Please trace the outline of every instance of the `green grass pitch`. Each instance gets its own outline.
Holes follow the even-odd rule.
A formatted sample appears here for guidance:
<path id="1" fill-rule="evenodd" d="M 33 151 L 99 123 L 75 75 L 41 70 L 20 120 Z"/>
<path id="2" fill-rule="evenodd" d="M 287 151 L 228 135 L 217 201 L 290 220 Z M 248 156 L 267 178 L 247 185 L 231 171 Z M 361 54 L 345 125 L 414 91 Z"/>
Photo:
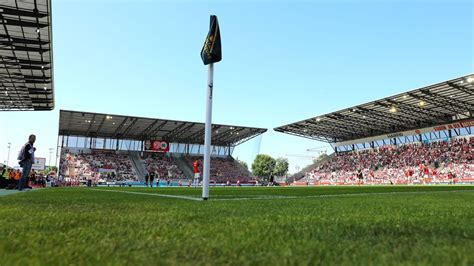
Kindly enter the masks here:
<path id="1" fill-rule="evenodd" d="M 0 265 L 231 265 L 474 265 L 474 186 L 410 186 L 362 187 L 308 187 L 210 188 L 211 200 L 199 201 L 200 189 L 186 188 L 56 188 L 26 192 L 0 197 Z"/>

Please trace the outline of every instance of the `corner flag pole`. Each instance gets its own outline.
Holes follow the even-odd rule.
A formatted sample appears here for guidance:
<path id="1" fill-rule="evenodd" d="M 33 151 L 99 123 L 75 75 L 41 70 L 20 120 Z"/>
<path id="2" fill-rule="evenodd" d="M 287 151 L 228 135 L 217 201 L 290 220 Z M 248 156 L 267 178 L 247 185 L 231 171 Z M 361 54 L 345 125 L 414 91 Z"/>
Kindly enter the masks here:
<path id="1" fill-rule="evenodd" d="M 209 187 L 210 165 L 211 144 L 212 126 L 212 107 L 213 89 L 213 85 L 214 63 L 210 63 L 208 69 L 208 74 L 207 97 L 206 110 L 205 133 L 204 160 L 203 179 L 203 183 L 202 196 L 203 200 L 207 200 L 209 196 Z"/>
<path id="2" fill-rule="evenodd" d="M 202 195 L 203 200 L 207 200 L 209 197 L 209 189 L 210 167 L 211 144 L 212 126 L 212 110 L 213 88 L 213 81 L 214 63 L 221 61 L 222 57 L 220 31 L 218 21 L 216 15 L 210 15 L 210 25 L 208 34 L 201 51 L 201 58 L 205 66 L 208 65 L 208 79 L 207 92 L 206 113 L 205 128 L 204 151 L 203 181 L 202 186 L 203 186 Z"/>

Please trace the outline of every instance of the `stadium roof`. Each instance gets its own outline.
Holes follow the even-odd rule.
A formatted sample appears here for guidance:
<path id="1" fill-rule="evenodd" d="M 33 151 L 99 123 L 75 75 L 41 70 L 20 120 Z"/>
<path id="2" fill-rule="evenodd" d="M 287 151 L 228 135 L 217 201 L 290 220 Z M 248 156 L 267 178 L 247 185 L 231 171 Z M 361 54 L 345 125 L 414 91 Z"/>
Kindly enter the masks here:
<path id="1" fill-rule="evenodd" d="M 51 0 L 1 0 L 0 5 L 0 19 L 2 24 L 0 28 L 0 75 L 1 79 L 0 90 L 0 111 L 39 110 L 52 110 L 54 106 L 53 81 L 53 66 L 51 26 Z"/>
<path id="2" fill-rule="evenodd" d="M 96 113 L 74 111 L 60 110 L 59 127 L 59 135 L 68 136 L 98 137 L 103 138 L 141 140 L 164 140 L 176 143 L 197 144 L 204 144 L 204 123 L 138 117 Z M 268 129 L 212 124 L 212 145 L 221 146 L 236 146 L 267 131 Z"/>
<path id="3" fill-rule="evenodd" d="M 338 111 L 275 128 L 275 131 L 332 143 L 358 139 L 402 131 L 415 129 L 443 124 L 463 119 L 472 118 L 474 114 L 474 74 L 457 78 L 385 98 Z"/>

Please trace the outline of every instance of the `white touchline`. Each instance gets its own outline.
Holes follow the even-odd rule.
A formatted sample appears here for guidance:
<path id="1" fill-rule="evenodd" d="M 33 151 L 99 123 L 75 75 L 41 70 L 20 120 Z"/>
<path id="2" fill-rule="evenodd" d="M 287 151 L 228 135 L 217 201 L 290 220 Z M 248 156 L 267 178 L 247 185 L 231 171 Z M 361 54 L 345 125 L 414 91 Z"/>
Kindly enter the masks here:
<path id="1" fill-rule="evenodd" d="M 229 201 L 250 200 L 259 200 L 282 199 L 292 199 L 313 198 L 317 198 L 340 197 L 362 196 L 379 195 L 403 194 L 433 194 L 437 193 L 470 192 L 474 192 L 473 190 L 451 190 L 449 191 L 420 191 L 398 192 L 390 192 L 360 193 L 356 193 L 334 194 L 328 194 L 301 196 L 266 196 L 262 197 L 240 198 L 215 198 L 211 200 L 216 201 Z"/>
<path id="2" fill-rule="evenodd" d="M 396 192 L 398 191 L 390 192 L 361 193 L 330 194 L 313 195 L 301 196 L 295 196 L 273 195 L 255 197 L 229 198 L 219 198 L 218 199 L 219 195 L 215 196 L 218 198 L 209 198 L 213 201 L 234 201 L 257 200 L 289 199 L 317 198 L 342 197 L 346 197 L 378 195 L 386 195 L 409 194 L 424 194 L 447 193 L 474 192 L 474 190 L 448 190 L 446 191 L 410 191 L 402 192 L 404 191 Z M 203 201 L 201 198 L 185 196 L 164 194 L 150 193 L 127 191 L 110 190 L 102 189 L 91 189 L 97 191 L 114 192 L 121 193 L 134 194 L 152 196 L 162 197 L 169 198 L 174 198 L 197 201 Z M 222 195 L 225 196 L 230 196 L 228 195 Z"/>
<path id="3" fill-rule="evenodd" d="M 202 201 L 202 199 L 201 198 L 191 197 L 176 195 L 161 194 L 151 193 L 138 192 L 128 191 L 109 190 L 102 189 L 93 189 L 91 190 L 100 191 L 113 192 L 131 194 L 135 194 L 142 195 L 153 196 L 169 198 L 175 198 L 189 200 L 198 201 Z"/>

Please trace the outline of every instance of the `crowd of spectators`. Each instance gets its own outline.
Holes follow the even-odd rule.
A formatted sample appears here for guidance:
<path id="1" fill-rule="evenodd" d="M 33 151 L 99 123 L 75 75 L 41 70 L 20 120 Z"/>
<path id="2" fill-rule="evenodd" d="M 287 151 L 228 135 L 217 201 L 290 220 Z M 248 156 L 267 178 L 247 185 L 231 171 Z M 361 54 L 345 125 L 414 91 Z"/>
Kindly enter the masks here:
<path id="1" fill-rule="evenodd" d="M 158 180 L 163 179 L 185 179 L 187 178 L 184 174 L 182 170 L 175 164 L 173 157 L 163 154 L 155 153 L 151 154 L 145 153 L 142 158 L 146 169 L 149 174 L 153 173 L 155 178 Z"/>
<path id="2" fill-rule="evenodd" d="M 436 182 L 453 182 L 464 179 L 474 179 L 474 137 L 469 139 L 462 138 L 445 141 L 426 143 L 415 143 L 398 146 L 392 145 L 369 150 L 340 153 L 333 158 L 305 174 L 304 181 L 323 184 L 346 184 L 359 182 L 358 173 L 362 172 L 363 182 L 367 184 L 380 184 L 389 183 L 394 184 Z"/>
<path id="3" fill-rule="evenodd" d="M 0 188 L 11 189 L 17 189 L 21 175 L 21 169 L 14 169 L 4 166 L 0 168 Z M 26 188 L 37 188 L 46 187 L 47 183 L 50 183 L 50 186 L 53 186 L 56 180 L 53 176 L 54 175 L 46 174 L 34 170 L 30 171 L 30 172 L 26 181 Z"/>
<path id="4" fill-rule="evenodd" d="M 105 182 L 128 181 L 138 181 L 138 177 L 134 174 L 131 161 L 128 155 L 124 154 L 118 154 L 110 152 L 104 153 L 95 152 L 91 154 L 82 154 L 66 153 L 61 157 L 60 164 L 60 174 L 69 182 L 84 182 L 88 180 L 91 180 L 95 182 Z"/>
<path id="5" fill-rule="evenodd" d="M 245 183 L 252 182 L 252 178 L 250 172 L 241 167 L 233 158 L 229 157 L 211 157 L 210 180 L 211 182 L 222 183 L 227 183 L 228 181 L 231 183 Z M 197 160 L 200 166 L 200 171 L 202 174 L 203 168 L 203 157 L 199 156 L 186 156 L 186 160 L 188 164 L 192 167 L 194 162 Z"/>

